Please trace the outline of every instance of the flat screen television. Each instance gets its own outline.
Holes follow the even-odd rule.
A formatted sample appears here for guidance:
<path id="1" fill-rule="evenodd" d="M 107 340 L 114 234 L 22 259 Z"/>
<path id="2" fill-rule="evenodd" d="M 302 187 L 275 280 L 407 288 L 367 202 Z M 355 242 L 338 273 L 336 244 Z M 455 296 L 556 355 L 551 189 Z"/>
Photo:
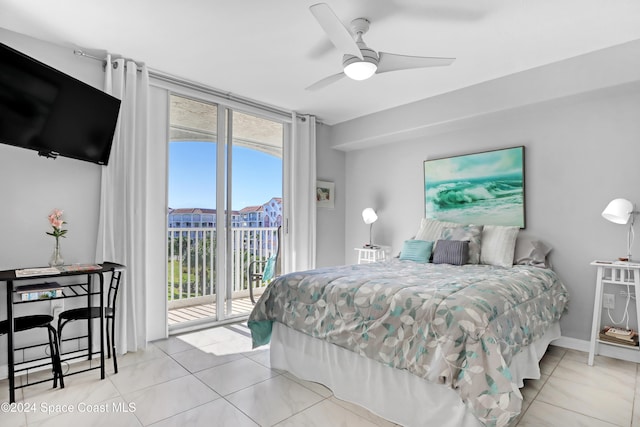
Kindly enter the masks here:
<path id="1" fill-rule="evenodd" d="M 52 157 L 62 156 L 104 165 L 108 163 L 120 106 L 120 100 L 5 45 L 0 42 L 0 142 L 37 151 L 41 156 Z"/>

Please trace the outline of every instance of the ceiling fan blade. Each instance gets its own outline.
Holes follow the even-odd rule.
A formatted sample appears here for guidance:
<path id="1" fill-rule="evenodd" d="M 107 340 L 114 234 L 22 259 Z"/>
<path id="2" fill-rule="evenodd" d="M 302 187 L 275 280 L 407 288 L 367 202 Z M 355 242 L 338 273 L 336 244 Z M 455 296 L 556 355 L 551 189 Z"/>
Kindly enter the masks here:
<path id="1" fill-rule="evenodd" d="M 349 30 L 345 27 L 332 10 L 326 3 L 319 3 L 310 6 L 310 10 L 320 25 L 324 30 L 332 42 L 342 53 L 353 55 L 363 60 L 362 54 L 359 48 Z"/>
<path id="2" fill-rule="evenodd" d="M 340 73 L 332 75 L 328 77 L 322 79 L 317 82 L 306 88 L 306 90 L 313 91 L 319 90 L 331 84 L 336 82 L 345 76 L 344 72 L 340 72 Z"/>
<path id="3" fill-rule="evenodd" d="M 379 52 L 379 61 L 376 73 L 382 73 L 392 71 L 417 68 L 444 66 L 449 65 L 455 61 L 455 58 L 424 57 L 401 55 L 383 52 Z"/>

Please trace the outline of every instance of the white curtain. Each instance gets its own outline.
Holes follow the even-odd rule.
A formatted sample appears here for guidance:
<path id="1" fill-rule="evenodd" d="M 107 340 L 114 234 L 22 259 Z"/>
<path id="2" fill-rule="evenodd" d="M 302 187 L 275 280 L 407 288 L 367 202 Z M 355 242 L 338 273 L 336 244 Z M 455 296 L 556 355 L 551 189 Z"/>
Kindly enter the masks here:
<path id="1" fill-rule="evenodd" d="M 293 113 L 292 122 L 291 143 L 285 170 L 289 172 L 285 188 L 289 188 L 288 197 L 284 201 L 289 204 L 288 226 L 284 229 L 288 232 L 285 241 L 285 272 L 301 271 L 315 268 L 316 258 L 316 120 L 314 116 L 307 115 L 301 116 Z"/>
<path id="2" fill-rule="evenodd" d="M 146 65 L 123 59 L 112 60 L 108 55 L 106 70 L 105 91 L 121 100 L 120 114 L 108 166 L 102 168 L 101 204 L 96 253 L 96 262 L 111 261 L 126 265 L 118 296 L 115 339 L 117 351 L 121 354 L 143 348 L 146 344 L 146 297 L 148 258 L 146 241 L 147 231 L 147 192 L 148 106 L 149 77 Z"/>

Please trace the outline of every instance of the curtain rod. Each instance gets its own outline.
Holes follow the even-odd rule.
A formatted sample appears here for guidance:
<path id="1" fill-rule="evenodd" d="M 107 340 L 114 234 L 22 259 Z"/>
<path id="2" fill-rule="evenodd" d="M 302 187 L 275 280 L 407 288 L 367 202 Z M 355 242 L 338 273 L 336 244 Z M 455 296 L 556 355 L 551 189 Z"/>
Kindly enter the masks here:
<path id="1" fill-rule="evenodd" d="M 287 117 L 291 117 L 291 112 L 271 105 L 265 104 L 243 97 L 235 95 L 230 92 L 224 92 L 199 83 L 183 79 L 155 69 L 149 68 L 149 75 L 159 80 L 183 86 L 231 101 L 237 102 L 252 107 L 268 111 L 275 114 Z M 74 54 L 84 57 L 100 61 L 106 66 L 106 59 L 87 53 L 80 49 L 75 49 Z M 296 115 L 302 122 L 306 122 L 306 117 L 297 113 Z M 319 124 L 321 121 L 316 119 Z"/>
<path id="2" fill-rule="evenodd" d="M 262 103 L 251 99 L 236 95 L 231 92 L 222 91 L 203 84 L 182 78 L 180 78 L 164 72 L 150 68 L 149 71 L 150 76 L 165 82 L 175 84 L 224 99 L 235 102 L 255 108 L 267 111 L 287 118 L 291 117 L 291 111 L 285 110 L 275 106 Z"/>

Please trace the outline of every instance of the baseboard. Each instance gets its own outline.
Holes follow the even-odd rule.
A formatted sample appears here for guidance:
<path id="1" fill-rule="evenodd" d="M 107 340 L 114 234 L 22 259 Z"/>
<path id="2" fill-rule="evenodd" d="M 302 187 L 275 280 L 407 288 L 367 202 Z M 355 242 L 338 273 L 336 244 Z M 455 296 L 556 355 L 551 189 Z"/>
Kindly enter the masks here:
<path id="1" fill-rule="evenodd" d="M 625 348 L 603 344 L 598 344 L 596 350 L 596 354 L 637 363 L 640 363 L 640 349 L 636 348 Z M 551 343 L 553 345 L 564 348 L 571 349 L 588 353 L 589 351 L 590 341 L 561 336 L 561 337 Z"/>
<path id="2" fill-rule="evenodd" d="M 588 352 L 589 350 L 589 346 L 590 342 L 585 340 L 576 339 L 574 338 L 561 336 L 561 337 L 555 340 L 551 343 L 552 345 L 568 349 L 571 349 L 579 351 Z"/>
<path id="3" fill-rule="evenodd" d="M 63 363 L 63 374 L 64 372 L 64 365 L 69 364 L 71 365 L 76 363 L 85 362 L 86 360 L 86 351 L 79 351 L 72 353 L 65 353 L 65 358 L 71 358 Z M 8 364 L 0 365 L 0 380 L 8 379 Z M 39 367 L 33 368 L 29 368 L 29 372 L 32 373 L 45 370 L 51 370 L 50 365 L 47 365 Z M 24 373 L 16 374 L 16 378 L 22 375 L 26 375 L 26 372 L 22 372 Z M 37 361 L 30 363 L 34 365 L 41 363 Z M 105 364 L 107 359 L 105 353 Z M 21 367 L 29 367 L 24 365 Z"/>

